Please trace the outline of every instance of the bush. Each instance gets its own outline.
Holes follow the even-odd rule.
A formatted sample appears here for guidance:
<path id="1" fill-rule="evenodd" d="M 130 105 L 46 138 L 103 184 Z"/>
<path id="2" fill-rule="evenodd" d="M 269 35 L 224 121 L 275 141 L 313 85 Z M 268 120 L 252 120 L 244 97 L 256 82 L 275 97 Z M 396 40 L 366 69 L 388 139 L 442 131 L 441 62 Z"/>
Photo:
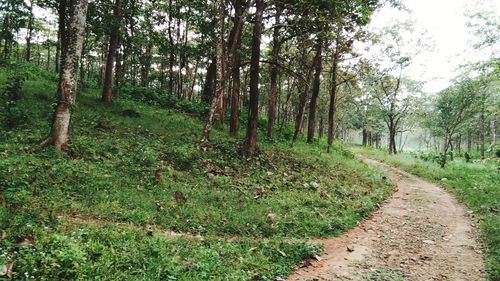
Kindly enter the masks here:
<path id="1" fill-rule="evenodd" d="M 121 91 L 122 97 L 129 100 L 143 102 L 148 104 L 153 105 L 164 107 L 173 108 L 183 112 L 195 115 L 199 117 L 205 116 L 208 112 L 208 105 L 204 103 L 194 102 L 179 98 L 171 94 L 161 92 L 157 89 L 145 87 L 126 86 L 128 87 L 123 87 Z"/>
<path id="2" fill-rule="evenodd" d="M 0 98 L 2 106 L 2 110 L 1 112 L 3 125 L 8 129 L 12 129 L 28 121 L 28 114 L 27 110 L 22 107 L 19 103 L 22 97 L 22 87 L 24 82 L 26 78 L 24 73 L 16 73 L 17 71 L 11 74 L 7 80 L 6 86 L 2 93 Z"/>

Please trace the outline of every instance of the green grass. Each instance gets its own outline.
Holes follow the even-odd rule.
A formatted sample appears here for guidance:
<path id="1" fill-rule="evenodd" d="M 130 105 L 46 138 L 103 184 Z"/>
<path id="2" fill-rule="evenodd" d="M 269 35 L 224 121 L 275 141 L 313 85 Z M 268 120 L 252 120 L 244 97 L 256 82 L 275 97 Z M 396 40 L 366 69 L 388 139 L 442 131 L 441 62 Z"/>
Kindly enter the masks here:
<path id="1" fill-rule="evenodd" d="M 500 184 L 499 163 L 498 159 L 494 160 L 477 161 L 472 163 L 466 163 L 461 159 L 457 159 L 448 163 L 442 170 L 437 163 L 423 161 L 411 155 L 405 154 L 400 154 L 389 156 L 386 152 L 369 148 L 353 147 L 352 151 L 380 160 L 437 183 L 445 188 L 453 194 L 471 210 L 473 211 L 481 226 L 482 237 L 484 242 L 487 265 L 487 269 L 491 280 L 500 280 Z"/>
<path id="2" fill-rule="evenodd" d="M 103 105 L 97 99 L 99 89 L 90 87 L 78 95 L 72 122 L 72 140 L 68 154 L 60 155 L 50 148 L 37 149 L 37 145 L 48 135 L 56 83 L 56 75 L 30 69 L 18 106 L 26 111 L 28 119 L 13 129 L 0 128 L 0 229 L 5 238 L 0 241 L 0 264 L 14 260 L 14 279 L 23 279 L 26 274 L 44 280 L 77 279 L 122 280 L 207 280 L 213 278 L 227 280 L 269 280 L 290 274 L 302 259 L 320 251 L 320 247 L 308 244 L 307 239 L 337 235 L 352 227 L 391 193 L 392 185 L 382 179 L 380 172 L 358 161 L 340 145 L 336 144 L 331 154 L 325 154 L 323 145 L 290 144 L 285 142 L 269 143 L 261 141 L 261 155 L 247 159 L 236 153 L 242 140 L 227 138 L 226 128 L 215 127 L 210 145 L 200 144 L 203 123 L 198 117 L 175 110 L 119 99 L 111 105 Z M 32 236 L 34 246 L 26 248 L 16 247 L 16 240 Z M 155 174 L 161 160 L 165 163 L 160 184 L 156 183 Z M 191 234 L 181 237 L 161 236 L 162 230 Z M 133 109 L 141 115 L 137 118 L 123 116 L 123 110 Z M 4 68 L 0 73 L 0 91 L 7 80 L 7 73 Z M 157 230 L 151 238 L 144 229 L 150 224 Z M 303 186 L 312 182 L 320 184 L 317 190 Z M 192 239 L 197 235 L 202 236 L 204 240 Z"/>

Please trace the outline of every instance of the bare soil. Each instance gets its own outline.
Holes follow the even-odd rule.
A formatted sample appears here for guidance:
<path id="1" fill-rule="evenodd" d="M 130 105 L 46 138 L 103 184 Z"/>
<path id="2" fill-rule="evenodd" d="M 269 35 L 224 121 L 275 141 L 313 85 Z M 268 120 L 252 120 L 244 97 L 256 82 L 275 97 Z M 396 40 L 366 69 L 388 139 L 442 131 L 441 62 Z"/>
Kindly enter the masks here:
<path id="1" fill-rule="evenodd" d="M 389 174 L 396 186 L 394 194 L 373 214 L 354 228 L 340 237 L 314 241 L 324 244 L 325 252 L 319 261 L 308 261 L 291 276 L 288 280 L 399 280 L 465 280 L 469 281 L 486 280 L 481 243 L 471 213 L 449 194 L 436 185 L 382 163 L 369 159 L 362 158 L 367 164 L 379 166 Z"/>

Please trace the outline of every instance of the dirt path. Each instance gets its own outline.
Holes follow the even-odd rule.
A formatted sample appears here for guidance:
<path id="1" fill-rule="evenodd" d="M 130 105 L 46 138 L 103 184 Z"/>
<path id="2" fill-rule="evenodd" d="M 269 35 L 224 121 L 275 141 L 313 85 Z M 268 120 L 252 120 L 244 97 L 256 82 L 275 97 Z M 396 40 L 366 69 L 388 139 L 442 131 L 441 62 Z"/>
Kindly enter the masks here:
<path id="1" fill-rule="evenodd" d="M 397 185 L 397 190 L 383 206 L 357 227 L 340 237 L 317 241 L 325 245 L 325 253 L 320 260 L 298 270 L 289 280 L 425 280 L 468 280 L 485 280 L 484 265 L 481 247 L 476 230 L 470 218 L 471 214 L 450 195 L 437 186 L 407 173 L 370 159 L 363 159 L 367 164 L 379 166 L 385 170 Z"/>

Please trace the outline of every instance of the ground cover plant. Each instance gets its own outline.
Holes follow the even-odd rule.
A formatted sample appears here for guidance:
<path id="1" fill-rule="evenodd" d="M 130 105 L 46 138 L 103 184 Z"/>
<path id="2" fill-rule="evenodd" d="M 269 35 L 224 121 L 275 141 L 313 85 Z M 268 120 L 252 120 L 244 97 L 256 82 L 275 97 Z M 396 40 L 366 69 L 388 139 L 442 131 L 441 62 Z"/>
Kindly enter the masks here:
<path id="1" fill-rule="evenodd" d="M 307 244 L 308 239 L 340 234 L 356 224 L 390 194 L 392 186 L 378 171 L 363 164 L 338 143 L 329 155 L 321 143 L 313 147 L 299 142 L 292 147 L 289 142 L 267 143 L 262 145 L 260 155 L 253 157 L 244 157 L 237 153 L 240 140 L 229 138 L 217 127 L 213 133 L 213 141 L 209 144 L 200 142 L 202 122 L 199 116 L 184 112 L 180 109 L 129 100 L 124 97 L 111 105 L 104 105 L 95 99 L 95 88 L 88 86 L 80 96 L 75 110 L 71 144 L 66 154 L 37 146 L 49 130 L 50 115 L 55 87 L 49 77 L 27 74 L 21 90 L 18 106 L 29 112 L 30 119 L 13 128 L 2 126 L 0 170 L 1 204 L 0 210 L 1 248 L 1 263 L 8 265 L 13 261 L 12 278 L 59 279 L 152 279 L 193 280 L 217 277 L 235 280 L 259 279 L 270 280 L 278 276 L 286 276 L 301 260 L 321 251 L 320 246 Z M 10 74 L 1 70 L 3 82 Z"/>

